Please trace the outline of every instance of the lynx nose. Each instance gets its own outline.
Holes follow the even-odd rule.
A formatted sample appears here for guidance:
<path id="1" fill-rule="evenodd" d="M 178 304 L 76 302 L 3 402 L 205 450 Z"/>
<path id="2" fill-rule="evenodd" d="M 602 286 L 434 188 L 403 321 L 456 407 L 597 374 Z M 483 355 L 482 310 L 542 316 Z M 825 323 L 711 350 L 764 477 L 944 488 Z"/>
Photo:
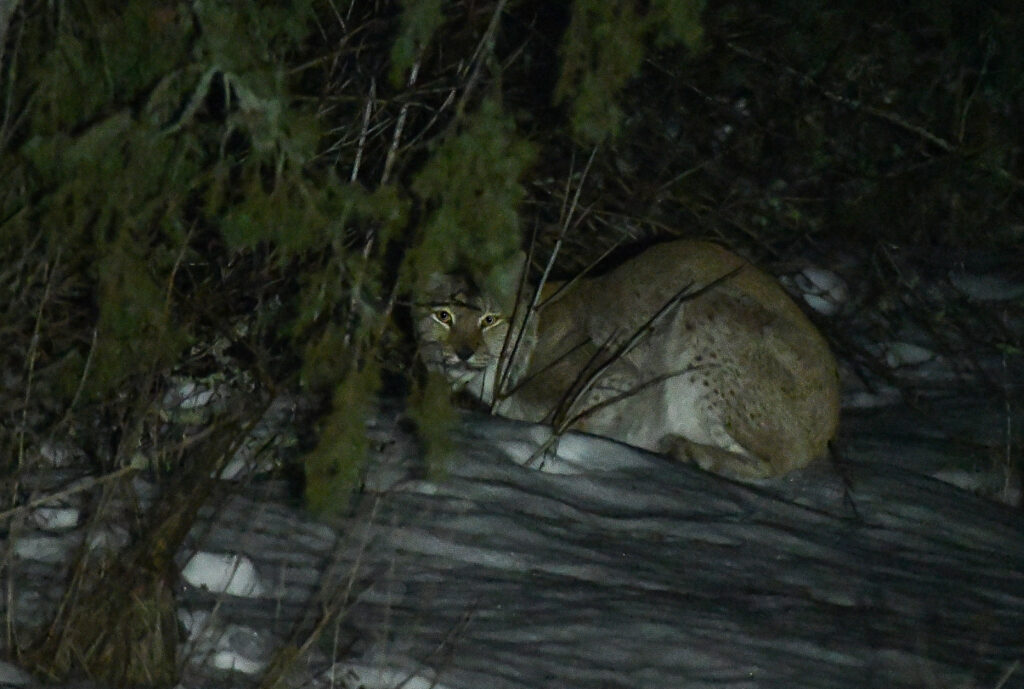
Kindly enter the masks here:
<path id="1" fill-rule="evenodd" d="M 458 347 L 455 351 L 456 356 L 462 361 L 465 362 L 470 359 L 474 352 L 473 348 L 465 345 Z"/>

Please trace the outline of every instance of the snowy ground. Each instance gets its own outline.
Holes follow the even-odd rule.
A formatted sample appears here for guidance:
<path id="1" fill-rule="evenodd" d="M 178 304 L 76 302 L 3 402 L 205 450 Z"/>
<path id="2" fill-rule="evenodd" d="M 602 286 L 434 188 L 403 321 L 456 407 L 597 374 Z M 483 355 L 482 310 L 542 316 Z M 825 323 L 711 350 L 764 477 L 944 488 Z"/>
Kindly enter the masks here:
<path id="1" fill-rule="evenodd" d="M 183 687 L 246 686 L 258 680 L 282 645 L 308 649 L 306 660 L 291 670 L 290 687 L 486 689 L 911 688 L 1024 688 L 1024 523 L 1019 506 L 1020 478 L 1002 468 L 1020 445 L 1019 362 L 995 358 L 979 363 L 1007 394 L 941 395 L 957 372 L 915 332 L 895 332 L 887 342 L 867 343 L 897 375 L 936 384 L 916 409 L 899 403 L 891 385 L 847 386 L 840 465 L 821 463 L 783 479 L 744 486 L 604 439 L 569 434 L 548 448 L 548 430 L 470 413 L 463 416 L 445 478 L 425 480 L 419 446 L 396 410 L 384 409 L 368 428 L 376 450 L 352 515 L 329 526 L 304 513 L 281 483 L 253 481 L 224 503 L 210 504 L 178 559 Z M 82 509 L 95 479 L 71 477 L 75 449 L 57 444 L 40 449 L 51 469 L 35 483 L 27 476 L 24 489 L 40 497 L 24 518 L 7 522 L 2 609 L 11 629 L 28 628 L 47 616 L 61 600 L 60 571 L 82 547 L 118 549 L 127 543 L 127 531 L 117 523 L 87 525 Z M 846 286 L 814 269 L 793 278 L 823 315 L 842 306 Z M 184 380 L 165 403 L 189 413 L 219 398 L 215 388 Z M 238 480 L 267 469 L 265 460 L 244 447 L 222 478 Z M 0 664 L 0 686 L 30 686 L 34 681 L 12 665 Z M 958 272 L 954 285 L 990 299 L 993 287 Z M 146 505 L 154 489 L 140 476 L 133 481 L 140 502 Z M 321 628 L 325 610 L 337 613 Z"/>
<path id="2" fill-rule="evenodd" d="M 1024 654 L 1024 535 L 1018 511 L 870 456 L 850 458 L 842 474 L 823 464 L 780 481 L 744 486 L 597 437 L 564 436 L 554 454 L 541 452 L 548 430 L 476 415 L 467 415 L 446 480 L 421 479 L 414 439 L 386 413 L 369 430 L 381 442 L 359 510 L 335 530 L 285 504 L 275 485 L 255 486 L 209 513 L 180 559 L 185 686 L 223 686 L 259 676 L 283 641 L 301 645 L 320 617 L 315 613 L 335 606 L 342 612 L 312 649 L 295 686 L 492 688 L 783 687 L 995 687 L 1003 674 L 1011 673 L 1004 687 L 1024 686 L 1024 674 L 1013 665 Z M 53 594 L 26 577 L 68 557 L 81 538 L 70 513 L 47 511 L 15 540 L 15 618 L 26 622 Z M 0 680 L 16 686 L 27 683 L 12 670 Z"/>

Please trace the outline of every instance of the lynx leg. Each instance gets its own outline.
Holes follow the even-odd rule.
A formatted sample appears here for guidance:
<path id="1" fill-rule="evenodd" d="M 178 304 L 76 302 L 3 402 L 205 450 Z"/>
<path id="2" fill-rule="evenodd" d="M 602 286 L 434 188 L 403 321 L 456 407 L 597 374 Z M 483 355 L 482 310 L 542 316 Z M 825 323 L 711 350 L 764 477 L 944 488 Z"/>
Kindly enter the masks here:
<path id="1" fill-rule="evenodd" d="M 774 475 L 771 465 L 761 458 L 724 449 L 716 446 L 698 443 L 677 435 L 664 436 L 659 444 L 659 450 L 680 461 L 694 463 L 705 470 L 732 478 L 739 479 L 766 478 Z"/>

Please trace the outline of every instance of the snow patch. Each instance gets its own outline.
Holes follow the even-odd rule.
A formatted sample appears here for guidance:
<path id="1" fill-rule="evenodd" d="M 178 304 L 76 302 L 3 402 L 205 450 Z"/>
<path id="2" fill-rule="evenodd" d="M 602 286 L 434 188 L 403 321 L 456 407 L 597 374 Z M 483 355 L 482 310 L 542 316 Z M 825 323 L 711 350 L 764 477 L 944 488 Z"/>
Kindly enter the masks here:
<path id="1" fill-rule="evenodd" d="M 77 508 L 63 507 L 40 507 L 32 511 L 31 519 L 35 525 L 42 529 L 54 531 L 60 531 L 70 529 L 76 527 L 79 522 L 80 512 Z"/>
<path id="2" fill-rule="evenodd" d="M 223 480 L 236 480 L 242 478 L 247 478 L 272 471 L 275 467 L 272 457 L 267 454 L 260 458 L 252 456 L 251 452 L 244 452 L 239 450 L 215 478 Z"/>
<path id="3" fill-rule="evenodd" d="M 504 439 L 494 441 L 510 459 L 518 464 L 546 473 L 560 475 L 580 475 L 592 472 L 648 466 L 651 460 L 645 452 L 609 439 L 576 432 L 566 432 L 555 439 L 553 429 L 539 424 L 529 433 L 536 442 Z"/>
<path id="4" fill-rule="evenodd" d="M 9 686 L 22 686 L 32 683 L 33 679 L 28 673 L 17 667 L 7 662 L 0 661 L 0 685 Z"/>
<path id="5" fill-rule="evenodd" d="M 238 672 L 249 675 L 259 674 L 266 669 L 271 653 L 271 644 L 267 637 L 252 627 L 243 625 L 218 623 L 207 611 L 178 610 L 178 618 L 188 635 L 190 648 L 187 652 L 187 656 L 191 662 L 205 665 L 218 669 Z"/>
<path id="6" fill-rule="evenodd" d="M 805 293 L 803 296 L 805 303 L 813 310 L 824 315 L 833 315 L 838 311 L 838 307 L 831 301 L 819 295 Z"/>
<path id="7" fill-rule="evenodd" d="M 188 610 L 180 607 L 177 614 L 179 621 L 186 632 L 190 640 L 197 638 L 209 619 L 209 613 L 201 610 Z"/>
<path id="8" fill-rule="evenodd" d="M 907 366 L 915 366 L 935 360 L 938 356 L 933 350 L 911 343 L 899 341 L 881 343 L 868 347 L 869 351 L 884 358 L 886 365 L 890 368 L 899 368 Z"/>
<path id="9" fill-rule="evenodd" d="M 262 583 L 252 561 L 244 556 L 200 551 L 193 555 L 182 570 L 182 576 L 190 584 L 198 588 L 205 588 L 211 592 L 243 597 L 259 597 L 266 594 L 266 588 Z"/>
<path id="10" fill-rule="evenodd" d="M 557 456 L 564 462 L 580 469 L 576 473 L 629 468 L 645 468 L 650 466 L 653 460 L 646 451 L 605 438 L 574 432 L 564 434 L 556 443 Z"/>
<path id="11" fill-rule="evenodd" d="M 16 556 L 24 559 L 48 563 L 57 563 L 65 560 L 69 555 L 75 543 L 66 536 L 33 535 L 18 538 L 14 540 L 13 551 Z"/>
<path id="12" fill-rule="evenodd" d="M 993 490 L 991 473 L 952 468 L 947 468 L 930 473 L 932 477 L 978 495 L 986 496 L 1013 507 L 1019 507 L 1022 503 L 1023 494 L 1019 475 L 1013 474 L 1007 475 L 999 488 Z"/>
<path id="13" fill-rule="evenodd" d="M 185 380 L 165 394 L 162 402 L 165 408 L 195 409 L 208 405 L 212 399 L 216 390 L 199 384 L 192 380 Z"/>
<path id="14" fill-rule="evenodd" d="M 39 455 L 42 460 L 54 467 L 64 467 L 72 464 L 78 459 L 84 455 L 84 451 L 80 448 L 68 442 L 60 441 L 44 440 L 39 447 Z"/>
<path id="15" fill-rule="evenodd" d="M 871 409 L 890 406 L 899 402 L 901 398 L 899 390 L 893 386 L 881 385 L 874 390 L 859 390 L 842 393 L 842 408 L 847 409 Z"/>
<path id="16" fill-rule="evenodd" d="M 112 553 L 117 552 L 127 547 L 131 539 L 129 531 L 125 528 L 120 526 L 109 526 L 105 528 L 91 530 L 87 537 L 87 549 L 94 551 L 98 551 Z"/>
<path id="17" fill-rule="evenodd" d="M 217 669 L 234 671 L 252 675 L 260 673 L 267 667 L 269 661 L 251 657 L 236 647 L 243 644 L 256 645 L 263 639 L 254 628 L 237 625 L 229 625 L 220 641 L 225 647 L 216 650 L 210 655 L 209 664 Z"/>
<path id="18" fill-rule="evenodd" d="M 407 671 L 380 666 L 375 666 L 352 664 L 338 664 L 330 669 L 324 677 L 332 679 L 338 678 L 347 683 L 340 685 L 346 689 L 393 689 L 398 686 L 404 689 L 451 689 L 436 679 Z"/>
<path id="19" fill-rule="evenodd" d="M 531 460 L 536 461 L 535 457 L 540 445 L 524 440 L 499 440 L 496 444 L 500 447 L 503 452 L 514 462 L 521 465 L 531 465 Z"/>
<path id="20" fill-rule="evenodd" d="M 1024 297 L 1024 283 L 1019 280 L 1008 279 L 1003 276 L 950 271 L 949 276 L 951 282 L 956 289 L 969 297 L 978 301 L 1009 301 Z"/>
<path id="21" fill-rule="evenodd" d="M 802 298 L 813 310 L 827 316 L 833 315 L 839 312 L 848 300 L 849 292 L 846 282 L 837 274 L 831 271 L 815 267 L 809 266 L 787 280 L 793 289 L 801 293 Z"/>

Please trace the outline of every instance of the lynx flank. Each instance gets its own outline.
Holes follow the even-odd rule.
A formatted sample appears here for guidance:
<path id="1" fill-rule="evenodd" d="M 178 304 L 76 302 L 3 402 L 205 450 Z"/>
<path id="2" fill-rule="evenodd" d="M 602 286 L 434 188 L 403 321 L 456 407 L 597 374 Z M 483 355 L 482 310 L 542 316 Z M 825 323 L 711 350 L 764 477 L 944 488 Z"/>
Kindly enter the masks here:
<path id="1" fill-rule="evenodd" d="M 463 390 L 493 406 L 502 416 L 585 431 L 674 456 L 727 476 L 747 478 L 781 475 L 826 454 L 838 422 L 839 400 L 836 364 L 823 337 L 773 278 L 716 244 L 697 241 L 675 241 L 654 246 L 602 276 L 567 285 L 548 282 L 540 296 L 541 309 L 527 317 L 532 290 L 515 304 L 523 257 L 498 272 L 489 291 L 458 275 L 435 275 L 420 298 L 414 315 L 421 354 L 428 369 L 442 373 L 456 390 Z"/>

